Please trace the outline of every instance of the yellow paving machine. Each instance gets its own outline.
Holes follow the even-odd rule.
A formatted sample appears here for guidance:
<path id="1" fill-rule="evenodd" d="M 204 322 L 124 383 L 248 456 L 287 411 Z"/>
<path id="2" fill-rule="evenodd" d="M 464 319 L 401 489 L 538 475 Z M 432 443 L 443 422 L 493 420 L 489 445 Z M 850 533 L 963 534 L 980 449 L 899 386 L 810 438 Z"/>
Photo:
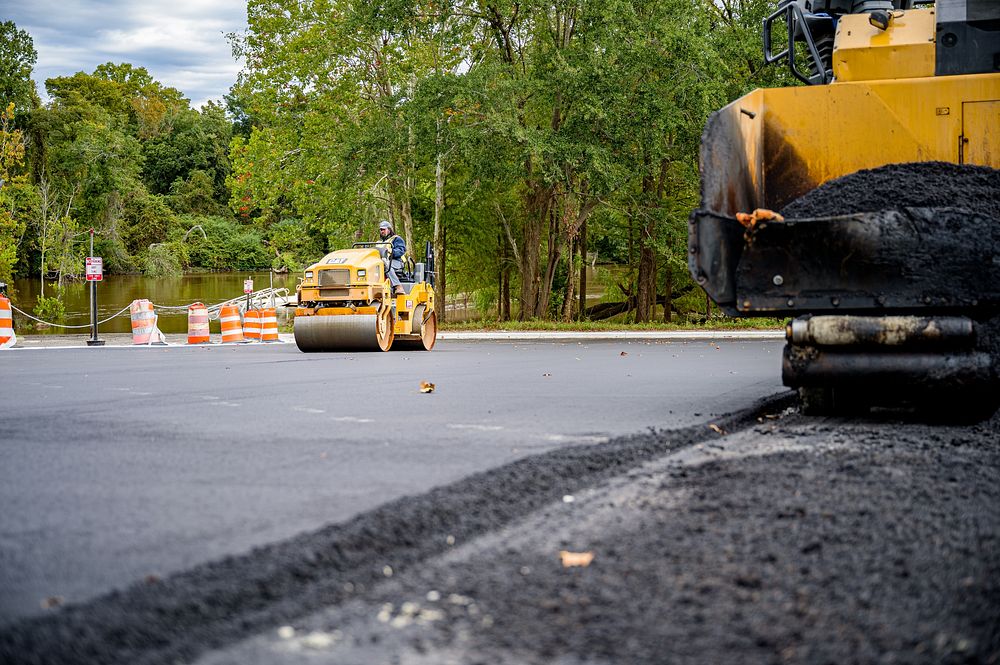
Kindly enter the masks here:
<path id="1" fill-rule="evenodd" d="M 385 351 L 392 349 L 431 350 L 435 344 L 437 329 L 433 284 L 434 278 L 434 257 L 430 242 L 426 246 L 426 262 L 404 266 L 400 279 L 404 293 L 395 297 L 387 275 L 391 246 L 387 243 L 355 243 L 352 248 L 334 251 L 306 269 L 298 288 L 294 324 L 294 338 L 299 349 L 305 352 L 378 350 Z"/>
<path id="2" fill-rule="evenodd" d="M 806 412 L 827 413 L 900 402 L 915 403 L 944 399 L 989 414 L 1000 404 L 1000 211 L 1000 116 L 1000 3 L 996 0 L 783 0 L 764 24 L 764 51 L 767 62 L 785 61 L 794 75 L 808 85 L 754 91 L 709 116 L 700 146 L 701 202 L 689 219 L 689 268 L 693 277 L 727 315 L 793 317 L 787 327 L 782 372 L 784 384 L 799 390 Z M 829 191 L 826 206 L 781 214 L 820 190 Z M 851 195 L 865 202 L 852 208 Z"/>

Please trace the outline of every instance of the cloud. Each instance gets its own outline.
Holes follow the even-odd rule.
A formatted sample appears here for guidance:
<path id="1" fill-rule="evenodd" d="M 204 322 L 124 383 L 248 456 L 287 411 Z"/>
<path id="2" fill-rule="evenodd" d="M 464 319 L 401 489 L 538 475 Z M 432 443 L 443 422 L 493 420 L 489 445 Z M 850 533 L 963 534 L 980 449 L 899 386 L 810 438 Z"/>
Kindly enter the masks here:
<path id="1" fill-rule="evenodd" d="M 33 39 L 39 57 L 33 76 L 43 97 L 45 79 L 59 76 L 69 76 L 79 71 L 90 72 L 105 62 L 125 62 L 146 68 L 156 81 L 184 92 L 196 108 L 210 100 L 220 100 L 235 81 L 241 66 L 233 57 L 226 34 L 246 30 L 246 0 L 146 0 L 139 2 L 123 0 L 0 0 L 0 17 L 14 21 L 18 28 L 27 31 Z"/>

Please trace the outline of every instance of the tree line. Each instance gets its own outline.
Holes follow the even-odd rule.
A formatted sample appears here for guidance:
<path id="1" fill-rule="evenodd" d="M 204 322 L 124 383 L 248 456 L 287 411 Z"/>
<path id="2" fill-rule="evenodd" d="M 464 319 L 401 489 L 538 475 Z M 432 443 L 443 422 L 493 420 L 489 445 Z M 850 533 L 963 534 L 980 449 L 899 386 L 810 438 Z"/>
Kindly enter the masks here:
<path id="1" fill-rule="evenodd" d="M 504 319 L 565 319 L 625 312 L 635 321 L 650 321 L 663 303 L 663 317 L 698 306 L 686 269 L 686 219 L 698 201 L 697 149 L 707 114 L 754 87 L 781 83 L 782 71 L 761 64 L 759 26 L 770 5 L 766 0 L 599 0 L 473 2 L 461 0 L 248 0 L 248 30 L 229 36 L 244 69 L 224 101 L 193 109 L 181 91 L 159 84 L 145 68 L 116 63 L 44 81 L 49 100 L 42 105 L 30 76 L 36 58 L 30 36 L 10 22 L 0 24 L 0 93 L 4 105 L 0 133 L 0 281 L 16 275 L 60 279 L 82 272 L 86 229 L 97 229 L 97 249 L 109 272 L 175 273 L 195 268 L 299 270 L 330 250 L 374 237 L 378 220 L 391 220 L 418 262 L 428 241 L 436 252 L 438 297 L 457 290 L 473 294 L 480 309 Z M 619 307 L 587 307 L 586 264 L 595 258 L 622 266 L 615 276 Z"/>

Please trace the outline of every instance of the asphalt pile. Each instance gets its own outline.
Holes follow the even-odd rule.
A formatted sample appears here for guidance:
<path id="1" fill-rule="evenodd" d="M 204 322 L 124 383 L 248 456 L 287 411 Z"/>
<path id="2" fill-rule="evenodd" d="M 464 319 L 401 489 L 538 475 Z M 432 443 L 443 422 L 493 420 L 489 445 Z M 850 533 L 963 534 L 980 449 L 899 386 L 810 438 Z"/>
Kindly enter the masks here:
<path id="1" fill-rule="evenodd" d="M 1000 170 L 983 166 L 961 165 L 944 162 L 917 162 L 891 165 L 859 171 L 825 183 L 785 206 L 780 212 L 787 218 L 797 219 L 834 216 L 915 207 L 952 208 L 967 210 L 1000 220 Z"/>
<path id="2" fill-rule="evenodd" d="M 671 432 L 650 432 L 601 444 L 553 451 L 386 505 L 351 521 L 203 566 L 0 630 L 0 659 L 5 663 L 195 663 L 202 665 L 320 662 L 433 664 L 756 663 L 877 662 L 1000 663 L 1000 485 L 1000 414 L 975 426 L 905 422 L 889 411 L 858 421 L 803 418 L 786 395 L 754 411 Z"/>

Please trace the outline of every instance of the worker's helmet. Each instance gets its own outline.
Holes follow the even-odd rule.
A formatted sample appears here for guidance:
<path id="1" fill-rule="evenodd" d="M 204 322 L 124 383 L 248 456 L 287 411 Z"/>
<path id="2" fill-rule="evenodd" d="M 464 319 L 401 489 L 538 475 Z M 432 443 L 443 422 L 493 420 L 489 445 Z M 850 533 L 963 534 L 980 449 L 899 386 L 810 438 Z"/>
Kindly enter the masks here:
<path id="1" fill-rule="evenodd" d="M 379 230 L 385 229 L 392 233 L 393 229 L 393 228 L 390 222 L 386 221 L 381 221 L 379 225 Z"/>

